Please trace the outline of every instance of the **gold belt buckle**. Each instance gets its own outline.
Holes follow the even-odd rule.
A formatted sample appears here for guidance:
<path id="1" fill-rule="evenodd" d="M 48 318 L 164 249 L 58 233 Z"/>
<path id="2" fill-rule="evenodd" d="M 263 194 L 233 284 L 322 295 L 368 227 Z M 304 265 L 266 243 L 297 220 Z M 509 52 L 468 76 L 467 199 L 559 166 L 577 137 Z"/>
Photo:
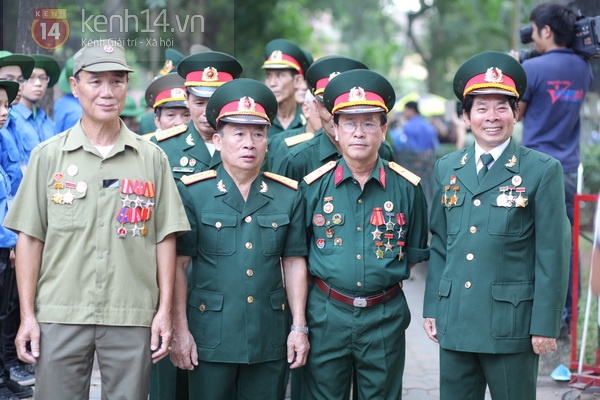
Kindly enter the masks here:
<path id="1" fill-rule="evenodd" d="M 353 306 L 356 307 L 361 308 L 365 308 L 367 305 L 367 301 L 365 298 L 361 297 L 356 297 L 355 299 L 354 297 Z"/>

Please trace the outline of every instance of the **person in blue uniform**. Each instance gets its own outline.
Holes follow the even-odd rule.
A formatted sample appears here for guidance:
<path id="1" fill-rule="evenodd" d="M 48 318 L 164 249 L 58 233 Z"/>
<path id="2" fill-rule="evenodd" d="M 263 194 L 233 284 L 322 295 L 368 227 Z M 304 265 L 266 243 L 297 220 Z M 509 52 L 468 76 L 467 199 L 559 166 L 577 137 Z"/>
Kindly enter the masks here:
<path id="1" fill-rule="evenodd" d="M 304 366 L 309 348 L 305 315 L 307 272 L 305 256 L 307 252 L 304 224 L 304 207 L 297 182 L 282 176 L 260 171 L 267 149 L 267 129 L 276 115 L 277 103 L 274 94 L 260 82 L 242 78 L 224 84 L 215 91 L 207 105 L 207 119 L 216 132 L 213 138 L 217 150 L 221 152 L 222 164 L 215 169 L 183 177 L 178 186 L 193 231 L 179 237 L 177 242 L 178 264 L 174 305 L 174 340 L 171 358 L 176 366 L 189 370 L 190 398 L 215 399 L 253 399 L 276 400 L 284 398 L 286 369 Z M 193 269 L 188 282 L 186 268 L 193 259 Z M 292 323 L 290 328 L 287 312 L 288 308 L 292 316 Z"/>
<path id="2" fill-rule="evenodd" d="M 60 90 L 64 95 L 54 102 L 54 114 L 53 114 L 56 131 L 59 133 L 71 128 L 78 122 L 82 114 L 82 109 L 78 99 L 73 94 L 69 83 L 69 79 L 72 75 L 74 61 L 72 56 L 66 62 L 64 67 L 61 71 L 57 85 Z"/>
<path id="3" fill-rule="evenodd" d="M 454 92 L 462 104 L 463 118 L 475 136 L 474 145 L 450 154 L 437 161 L 434 171 L 435 188 L 431 211 L 431 252 L 424 298 L 424 327 L 428 336 L 440 346 L 440 399 L 484 399 L 487 385 L 494 400 L 535 400 L 539 356 L 556 350 L 567 287 L 571 236 L 565 206 L 563 175 L 560 162 L 550 156 L 518 145 L 511 136 L 519 114 L 518 102 L 527 88 L 527 78 L 521 64 L 509 55 L 498 52 L 486 52 L 471 57 L 457 70 L 453 84 Z"/>

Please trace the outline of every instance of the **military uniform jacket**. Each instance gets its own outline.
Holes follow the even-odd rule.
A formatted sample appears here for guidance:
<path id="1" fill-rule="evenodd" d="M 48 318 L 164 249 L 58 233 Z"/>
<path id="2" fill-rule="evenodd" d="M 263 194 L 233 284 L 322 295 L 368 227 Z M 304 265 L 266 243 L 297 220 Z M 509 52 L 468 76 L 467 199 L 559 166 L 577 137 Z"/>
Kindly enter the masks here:
<path id="1" fill-rule="evenodd" d="M 418 178 L 414 174 L 406 173 L 412 183 L 390 167 L 388 162 L 379 158 L 370 178 L 361 190 L 343 158 L 333 167 L 329 164 L 323 167 L 330 170 L 314 180 L 308 174 L 301 186 L 307 203 L 306 226 L 310 240 L 309 265 L 311 273 L 334 288 L 351 296 L 363 296 L 382 291 L 409 277 L 410 271 L 408 264 L 427 260 L 429 256 L 428 239 L 427 206 Z"/>
<path id="2" fill-rule="evenodd" d="M 245 203 L 233 181 L 223 167 L 219 166 L 216 171 L 206 171 L 204 180 L 186 186 L 179 182 L 180 191 L 192 230 L 177 238 L 177 253 L 192 257 L 193 268 L 189 282 L 188 319 L 190 330 L 196 340 L 199 358 L 204 361 L 236 363 L 254 363 L 283 359 L 286 355 L 286 344 L 289 331 L 286 296 L 282 280 L 280 257 L 306 256 L 307 250 L 304 226 L 304 208 L 299 192 L 263 174 L 257 176 Z"/>
<path id="3" fill-rule="evenodd" d="M 150 140 L 159 145 L 167 155 L 171 168 L 172 173 L 175 179 L 180 179 L 182 176 L 189 175 L 210 169 L 214 169 L 221 161 L 220 153 L 216 150 L 212 157 L 202 138 L 196 129 L 192 120 L 188 125 L 188 130 L 180 134 L 159 142 L 153 136 Z"/>
<path id="4" fill-rule="evenodd" d="M 424 303 L 424 317 L 435 318 L 440 347 L 450 350 L 489 353 L 511 353 L 531 351 L 531 334 L 557 338 L 567 289 L 570 247 L 570 226 L 566 215 L 562 169 L 558 161 L 547 155 L 519 146 L 511 139 L 510 144 L 492 166 L 479 185 L 476 173 L 474 146 L 448 155 L 437 161 L 435 168 L 435 192 L 431 212 L 431 258 L 429 264 Z"/>
<path id="5" fill-rule="evenodd" d="M 272 137 L 285 131 L 298 128 L 302 128 L 306 123 L 306 119 L 302 112 L 301 105 L 297 105 L 296 112 L 293 120 L 292 120 L 287 128 L 284 128 L 278 118 L 275 118 L 272 123 L 268 130 L 268 137 Z"/>

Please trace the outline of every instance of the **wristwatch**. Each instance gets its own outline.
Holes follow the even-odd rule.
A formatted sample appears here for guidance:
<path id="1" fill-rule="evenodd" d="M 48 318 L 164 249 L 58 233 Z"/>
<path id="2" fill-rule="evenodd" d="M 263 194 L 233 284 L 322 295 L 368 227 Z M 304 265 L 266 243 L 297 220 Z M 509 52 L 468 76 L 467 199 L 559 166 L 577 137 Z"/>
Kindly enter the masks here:
<path id="1" fill-rule="evenodd" d="M 291 324 L 291 330 L 294 331 L 295 331 L 308 335 L 309 331 L 309 330 L 308 326 L 299 326 Z"/>

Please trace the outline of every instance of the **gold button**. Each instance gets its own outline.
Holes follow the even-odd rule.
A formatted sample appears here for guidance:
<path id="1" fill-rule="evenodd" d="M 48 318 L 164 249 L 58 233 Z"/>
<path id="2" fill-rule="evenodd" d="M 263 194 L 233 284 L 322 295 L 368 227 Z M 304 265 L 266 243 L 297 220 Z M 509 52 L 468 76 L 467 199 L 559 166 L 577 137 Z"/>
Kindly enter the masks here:
<path id="1" fill-rule="evenodd" d="M 246 271 L 247 275 L 247 276 L 251 277 L 255 274 L 254 273 L 252 269 L 249 269 Z"/>
<path id="2" fill-rule="evenodd" d="M 219 221 L 215 223 L 215 227 L 218 229 L 220 229 L 222 227 L 222 223 Z"/>
<path id="3" fill-rule="evenodd" d="M 363 203 L 363 200 L 362 199 L 358 199 L 358 203 L 361 204 Z"/>
<path id="4" fill-rule="evenodd" d="M 206 309 L 205 305 L 203 304 L 202 303 L 199 307 L 199 310 L 202 312 L 204 312 Z"/>
<path id="5" fill-rule="evenodd" d="M 281 308 L 284 312 L 285 311 L 285 307 L 286 308 L 284 303 L 283 305 L 282 303 Z"/>
<path id="6" fill-rule="evenodd" d="M 470 232 L 472 233 L 476 233 L 477 232 L 477 228 L 475 226 L 471 226 L 470 228 Z"/>
<path id="7" fill-rule="evenodd" d="M 472 253 L 468 253 L 470 254 L 467 254 L 466 259 L 470 261 L 474 259 L 474 255 Z"/>
<path id="8" fill-rule="evenodd" d="M 355 257 L 359 260 L 363 259 L 361 258 L 363 257 L 359 254 Z"/>
<path id="9" fill-rule="evenodd" d="M 245 246 L 247 250 L 248 249 L 252 249 L 253 246 L 251 242 L 246 242 Z"/>
<path id="10" fill-rule="evenodd" d="M 469 289 L 472 285 L 470 281 L 467 281 L 464 286 L 465 286 L 465 288 Z"/>
<path id="11" fill-rule="evenodd" d="M 273 222 L 272 225 L 272 227 L 276 229 L 278 226 L 276 222 Z"/>
<path id="12" fill-rule="evenodd" d="M 244 219 L 246 223 L 250 223 L 252 221 L 252 217 L 250 216 L 246 216 L 248 217 L 244 217 L 246 218 Z"/>
<path id="13" fill-rule="evenodd" d="M 247 302 L 249 303 L 253 303 L 254 299 L 253 296 L 248 296 L 247 298 Z"/>
<path id="14" fill-rule="evenodd" d="M 477 207 L 481 205 L 481 201 L 479 199 L 475 199 L 477 200 L 474 200 L 473 205 Z"/>
<path id="15" fill-rule="evenodd" d="M 358 287 L 361 287 L 362 286 L 362 282 L 358 281 L 357 284 Z"/>
<path id="16" fill-rule="evenodd" d="M 360 232 L 362 231 L 362 227 L 358 226 L 360 227 L 357 227 L 357 231 Z"/>
<path id="17" fill-rule="evenodd" d="M 438 291 L 438 296 L 441 297 L 442 296 L 441 291 Z"/>

